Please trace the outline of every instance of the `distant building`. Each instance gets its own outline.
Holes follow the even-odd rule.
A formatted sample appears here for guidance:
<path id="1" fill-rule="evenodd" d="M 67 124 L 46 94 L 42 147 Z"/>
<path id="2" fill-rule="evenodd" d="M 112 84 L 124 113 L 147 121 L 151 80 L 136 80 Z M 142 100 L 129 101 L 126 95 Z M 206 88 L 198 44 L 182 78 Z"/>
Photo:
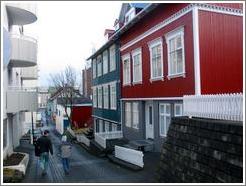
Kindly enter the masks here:
<path id="1" fill-rule="evenodd" d="M 82 71 L 82 92 L 83 96 L 87 97 L 88 98 L 92 99 L 92 87 L 91 89 L 92 83 L 92 68 L 90 66 L 86 65 L 86 66 Z"/>

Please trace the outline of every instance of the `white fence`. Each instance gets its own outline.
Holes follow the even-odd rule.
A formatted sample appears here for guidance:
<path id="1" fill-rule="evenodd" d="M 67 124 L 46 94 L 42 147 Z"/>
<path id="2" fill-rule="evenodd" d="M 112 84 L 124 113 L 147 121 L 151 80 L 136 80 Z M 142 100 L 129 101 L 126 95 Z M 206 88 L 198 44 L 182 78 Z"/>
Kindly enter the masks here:
<path id="1" fill-rule="evenodd" d="M 139 166 L 143 168 L 144 166 L 143 157 L 144 155 L 142 151 L 138 151 L 133 149 L 125 148 L 126 147 L 115 146 L 115 157 L 116 157 L 120 159 L 133 164 Z"/>
<path id="2" fill-rule="evenodd" d="M 86 136 L 82 134 L 78 134 L 77 136 L 76 134 L 77 140 L 77 141 L 83 143 L 87 146 L 89 147 L 90 145 L 90 141 Z"/>
<path id="3" fill-rule="evenodd" d="M 184 115 L 198 117 L 209 118 L 227 120 L 242 121 L 243 119 L 243 97 L 242 93 L 237 93 L 239 94 L 228 94 L 206 95 L 196 95 L 184 96 L 183 100 L 184 110 Z"/>
<path id="4" fill-rule="evenodd" d="M 112 131 L 114 132 L 109 132 L 95 133 L 95 140 L 98 144 L 104 148 L 106 148 L 106 140 L 109 139 L 115 139 L 122 138 L 123 136 L 122 131 Z"/>

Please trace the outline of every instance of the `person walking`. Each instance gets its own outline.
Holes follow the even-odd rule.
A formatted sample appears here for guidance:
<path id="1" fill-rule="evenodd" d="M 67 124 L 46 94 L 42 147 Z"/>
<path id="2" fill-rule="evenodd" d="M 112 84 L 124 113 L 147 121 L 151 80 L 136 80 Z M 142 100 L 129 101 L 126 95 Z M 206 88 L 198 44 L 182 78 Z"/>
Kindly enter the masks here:
<path id="1" fill-rule="evenodd" d="M 62 137 L 62 142 L 59 149 L 60 149 L 60 155 L 62 159 L 63 168 L 66 175 L 70 174 L 69 173 L 69 157 L 71 156 L 72 152 L 72 147 L 71 143 L 67 142 L 67 137 L 68 136 L 64 135 Z"/>
<path id="2" fill-rule="evenodd" d="M 37 140 L 37 145 L 36 143 L 38 150 L 39 148 L 40 156 L 40 166 L 42 170 L 42 174 L 43 176 L 47 174 L 47 170 L 49 159 L 49 151 L 52 156 L 53 154 L 53 152 L 52 143 L 49 137 L 49 132 L 50 131 L 46 130 L 42 133 L 44 134 Z"/>

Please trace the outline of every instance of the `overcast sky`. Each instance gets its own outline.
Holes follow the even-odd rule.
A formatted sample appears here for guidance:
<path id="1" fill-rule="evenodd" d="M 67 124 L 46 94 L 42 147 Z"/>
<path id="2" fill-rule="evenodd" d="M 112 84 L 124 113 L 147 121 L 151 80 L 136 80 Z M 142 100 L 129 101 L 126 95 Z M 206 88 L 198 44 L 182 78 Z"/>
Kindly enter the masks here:
<path id="1" fill-rule="evenodd" d="M 80 72 L 84 66 L 86 57 L 87 58 L 91 55 L 93 45 L 98 49 L 104 42 L 104 30 L 108 28 L 113 28 L 114 21 L 118 17 L 122 2 L 81 2 L 73 2 L 65 1 L 51 2 L 46 1 L 42 2 L 37 2 L 37 11 L 38 19 L 36 22 L 24 27 L 24 34 L 36 37 L 38 41 L 38 55 L 39 81 L 39 86 L 48 86 L 49 73 L 56 73 L 64 69 L 68 65 L 70 65 L 77 69 L 79 77 L 77 78 L 81 78 Z"/>

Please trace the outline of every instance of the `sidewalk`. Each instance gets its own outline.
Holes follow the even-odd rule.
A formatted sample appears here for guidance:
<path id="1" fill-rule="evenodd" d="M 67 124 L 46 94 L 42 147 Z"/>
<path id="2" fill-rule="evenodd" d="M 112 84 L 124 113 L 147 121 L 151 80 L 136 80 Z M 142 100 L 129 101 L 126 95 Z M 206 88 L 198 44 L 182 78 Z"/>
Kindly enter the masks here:
<path id="1" fill-rule="evenodd" d="M 145 166 L 143 170 L 139 171 L 133 171 L 119 166 L 115 164 L 110 162 L 107 158 L 100 158 L 92 155 L 80 146 L 76 144 L 73 145 L 73 151 L 72 156 L 70 159 L 70 165 L 71 169 L 69 175 L 65 175 L 63 171 L 62 164 L 60 159 L 57 155 L 58 150 L 57 148 L 60 143 L 60 137 L 54 134 L 54 133 L 51 129 L 50 136 L 53 143 L 54 155 L 50 157 L 48 172 L 46 176 L 42 177 L 41 174 L 40 168 L 37 166 L 38 158 L 34 156 L 34 147 L 29 144 L 23 144 L 15 150 L 22 152 L 30 153 L 30 159 L 25 178 L 22 182 L 25 183 L 143 183 L 156 182 L 156 170 L 159 163 L 160 155 L 159 153 L 145 153 Z"/>

